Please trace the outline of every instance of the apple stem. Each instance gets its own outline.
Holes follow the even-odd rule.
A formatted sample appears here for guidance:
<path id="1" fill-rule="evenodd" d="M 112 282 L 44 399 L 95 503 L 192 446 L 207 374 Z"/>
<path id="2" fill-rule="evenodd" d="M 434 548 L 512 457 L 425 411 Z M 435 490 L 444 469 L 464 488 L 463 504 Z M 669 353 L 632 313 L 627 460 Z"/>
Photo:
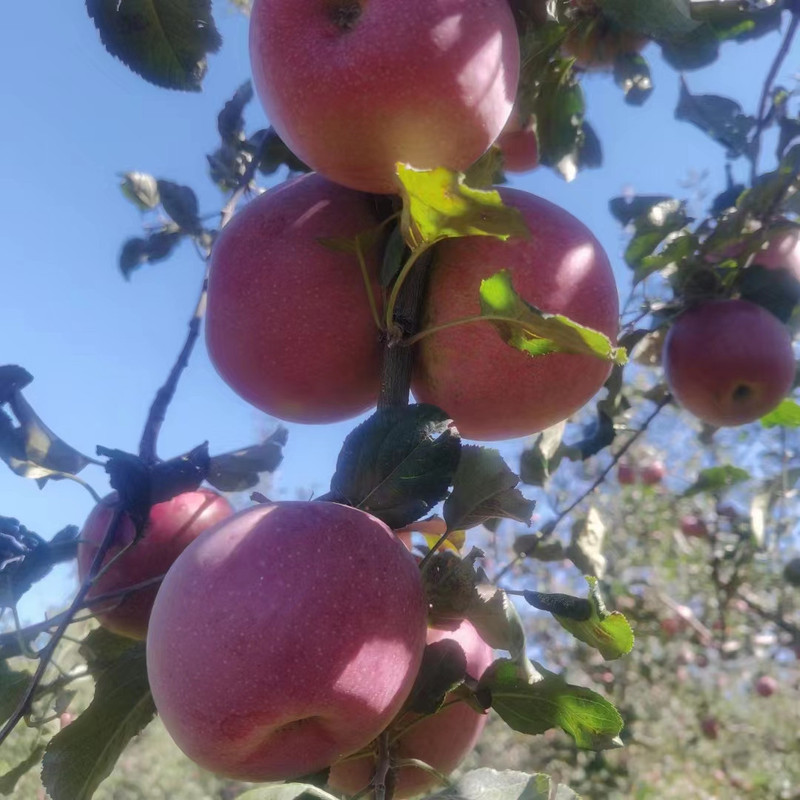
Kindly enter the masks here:
<path id="1" fill-rule="evenodd" d="M 426 246 L 414 251 L 399 274 L 392 289 L 387 306 L 387 331 L 385 337 L 384 357 L 380 392 L 377 405 L 379 409 L 408 404 L 414 351 L 410 348 L 398 346 L 404 337 L 414 335 L 419 324 L 429 263 L 431 254 Z M 413 264 L 418 264 L 417 269 L 412 271 Z"/>

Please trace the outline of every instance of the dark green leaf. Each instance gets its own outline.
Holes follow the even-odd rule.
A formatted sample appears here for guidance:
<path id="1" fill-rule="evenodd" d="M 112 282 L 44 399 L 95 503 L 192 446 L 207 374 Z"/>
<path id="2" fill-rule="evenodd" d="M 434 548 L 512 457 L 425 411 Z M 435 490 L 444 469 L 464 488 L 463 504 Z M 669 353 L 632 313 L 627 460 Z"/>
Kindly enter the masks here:
<path id="1" fill-rule="evenodd" d="M 565 448 L 562 442 L 563 435 L 567 424 L 563 422 L 547 429 L 539 435 L 532 446 L 523 450 L 520 459 L 520 477 L 523 482 L 530 485 L 543 486 L 551 474 L 555 471 L 565 454 Z"/>
<path id="2" fill-rule="evenodd" d="M 296 156 L 280 138 L 272 127 L 267 130 L 259 132 L 251 138 L 252 149 L 260 149 L 261 157 L 258 169 L 263 175 L 273 175 L 280 167 L 285 165 L 288 169 L 294 172 L 307 172 L 311 169 Z M 265 136 L 267 141 L 262 141 Z"/>
<path id="3" fill-rule="evenodd" d="M 532 606 L 540 610 L 572 620 L 583 622 L 589 619 L 592 613 L 591 603 L 586 599 L 558 593 L 542 593 L 526 589 L 523 594 L 525 600 Z"/>
<path id="4" fill-rule="evenodd" d="M 49 743 L 43 759 L 42 781 L 52 800 L 89 800 L 101 782 L 111 773 L 117 760 L 128 744 L 150 721 L 156 713 L 147 678 L 144 643 L 135 643 L 98 675 L 93 700 L 85 711 L 67 727 L 60 731 Z"/>
<path id="5" fill-rule="evenodd" d="M 475 588 L 480 579 L 475 570 L 474 562 L 481 553 L 476 549 L 463 559 L 450 550 L 440 550 L 428 555 L 422 573 L 423 586 L 428 610 L 429 623 L 434 627 L 455 630 L 465 617 L 470 606 L 474 602 Z"/>
<path id="6" fill-rule="evenodd" d="M 649 65 L 642 55 L 634 53 L 621 54 L 615 61 L 614 68 L 614 79 L 617 85 L 624 91 L 626 104 L 637 106 L 642 105 L 652 93 L 653 87 Z"/>
<path id="7" fill-rule="evenodd" d="M 757 264 L 753 264 L 747 268 L 738 272 L 737 286 L 741 298 L 763 307 L 769 311 L 784 323 L 788 323 L 800 299 L 800 283 L 791 271 L 784 269 L 770 269 Z"/>
<path id="8" fill-rule="evenodd" d="M 690 17 L 688 0 L 597 0 L 597 4 L 606 16 L 623 29 L 638 32 L 659 40 L 670 40 L 687 36 L 701 24 Z"/>
<path id="9" fill-rule="evenodd" d="M 79 647 L 80 654 L 86 661 L 89 672 L 96 678 L 105 670 L 112 666 L 127 652 L 137 645 L 136 640 L 112 632 L 102 627 L 98 627 L 89 632 L 84 638 Z"/>
<path id="10" fill-rule="evenodd" d="M 158 180 L 157 184 L 162 206 L 171 219 L 178 225 L 181 230 L 187 233 L 195 233 L 200 229 L 198 200 L 193 190 L 189 187 L 177 184 L 173 182 L 164 180 Z"/>
<path id="11" fill-rule="evenodd" d="M 6 661 L 0 661 L 0 724 L 5 723 L 15 711 L 25 692 L 32 676 L 28 672 L 11 670 Z"/>
<path id="12" fill-rule="evenodd" d="M 244 123 L 243 113 L 246 106 L 251 100 L 253 96 L 252 83 L 248 80 L 238 88 L 231 99 L 227 101 L 218 115 L 217 120 L 218 131 L 223 143 L 238 146 L 243 139 Z"/>
<path id="13" fill-rule="evenodd" d="M 119 268 L 126 280 L 130 278 L 130 274 L 145 263 L 156 263 L 169 257 L 179 243 L 183 235 L 180 231 L 165 229 L 151 234 L 145 238 L 138 237 L 129 239 L 124 243 L 120 253 Z"/>
<path id="14" fill-rule="evenodd" d="M 9 402 L 17 391 L 21 391 L 33 381 L 33 376 L 25 369 L 17 365 L 4 365 L 0 367 L 0 406 Z"/>
<path id="15" fill-rule="evenodd" d="M 45 748 L 45 744 L 37 744 L 26 758 L 15 766 L 2 775 L 0 775 L 0 795 L 9 796 L 13 795 L 17 784 L 20 779 L 31 770 L 39 765 Z"/>
<path id="16" fill-rule="evenodd" d="M 453 490 L 444 504 L 443 514 L 449 530 L 467 529 L 483 523 L 487 519 L 498 517 L 512 519 L 529 525 L 535 502 L 524 498 L 517 488 L 519 477 L 513 473 L 497 450 L 474 445 L 462 446 L 459 463 L 453 481 Z"/>
<path id="17" fill-rule="evenodd" d="M 667 62 L 676 69 L 681 71 L 698 69 L 709 65 L 717 59 L 719 52 L 719 39 L 711 27 L 707 25 L 701 25 L 684 36 L 667 41 L 660 42 L 662 51 L 662 55 Z"/>
<path id="18" fill-rule="evenodd" d="M 221 491 L 243 491 L 253 487 L 259 483 L 263 473 L 273 473 L 283 460 L 283 449 L 288 437 L 288 430 L 280 426 L 260 444 L 212 457 L 206 480 L 213 486 Z"/>
<path id="19" fill-rule="evenodd" d="M 348 435 L 338 458 L 336 470 L 331 483 L 331 496 L 373 514 L 393 528 L 400 528 L 420 518 L 445 497 L 458 465 L 461 447 L 458 433 L 445 413 L 432 405 L 419 404 L 379 410 Z"/>
<path id="20" fill-rule="evenodd" d="M 689 497 L 703 493 L 715 493 L 727 489 L 732 486 L 750 479 L 750 475 L 746 470 L 730 465 L 723 465 L 702 470 L 695 482 L 683 492 L 683 497 Z"/>
<path id="21" fill-rule="evenodd" d="M 425 646 L 421 665 L 405 707 L 409 711 L 420 714 L 434 714 L 443 703 L 447 693 L 463 682 L 467 674 L 467 664 L 466 655 L 461 645 L 454 640 L 446 638 Z"/>
<path id="22" fill-rule="evenodd" d="M 570 685 L 561 677 L 535 665 L 541 676 L 538 680 L 530 681 L 520 674 L 518 666 L 510 661 L 500 658 L 483 675 L 478 687 L 490 690 L 493 708 L 511 728 L 522 733 L 539 734 L 556 727 L 561 728 L 574 739 L 579 748 L 601 750 L 622 746 L 618 736 L 624 723 L 614 706 L 598 694 L 586 688 Z"/>
<path id="23" fill-rule="evenodd" d="M 635 195 L 631 197 L 616 197 L 609 201 L 609 206 L 611 213 L 622 225 L 626 226 L 638 218 L 650 213 L 653 208 L 667 202 L 675 203 L 674 199 L 666 195 Z"/>
<path id="24" fill-rule="evenodd" d="M 102 43 L 110 53 L 147 81 L 164 88 L 194 91 L 199 91 L 207 69 L 206 54 L 218 51 L 222 40 L 211 17 L 211 0 L 86 0 L 87 11 L 98 29 Z"/>
<path id="25" fill-rule="evenodd" d="M 755 125 L 755 119 L 751 116 L 744 114 L 740 105 L 732 99 L 715 95 L 693 95 L 682 81 L 679 101 L 675 111 L 676 119 L 688 121 L 703 131 L 716 141 L 726 147 L 730 157 L 737 157 L 745 154 L 749 147 L 749 135 Z"/>

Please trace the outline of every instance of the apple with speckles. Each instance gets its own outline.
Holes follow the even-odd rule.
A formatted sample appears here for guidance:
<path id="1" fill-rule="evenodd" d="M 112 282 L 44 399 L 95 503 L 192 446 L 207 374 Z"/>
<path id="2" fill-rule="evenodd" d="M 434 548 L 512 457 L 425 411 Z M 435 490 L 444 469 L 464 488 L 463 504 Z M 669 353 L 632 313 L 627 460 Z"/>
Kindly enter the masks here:
<path id="1" fill-rule="evenodd" d="M 171 567 L 156 598 L 147 638 L 147 670 L 154 701 L 166 729 L 185 754 L 205 769 L 233 778 L 249 781 L 279 781 L 311 774 L 368 745 L 391 721 L 409 695 L 421 662 L 426 633 L 426 609 L 419 570 L 414 558 L 384 523 L 359 509 L 327 502 L 288 502 L 258 506 L 241 512 L 197 539 Z"/>
<path id="2" fill-rule="evenodd" d="M 508 0 L 281 0 L 254 0 L 250 25 L 250 54 L 255 87 L 269 119 L 281 138 L 300 159 L 335 182 L 370 193 L 396 193 L 395 173 L 397 161 L 421 169 L 441 167 L 464 171 L 492 145 L 509 117 L 517 90 L 520 62 L 517 31 Z"/>

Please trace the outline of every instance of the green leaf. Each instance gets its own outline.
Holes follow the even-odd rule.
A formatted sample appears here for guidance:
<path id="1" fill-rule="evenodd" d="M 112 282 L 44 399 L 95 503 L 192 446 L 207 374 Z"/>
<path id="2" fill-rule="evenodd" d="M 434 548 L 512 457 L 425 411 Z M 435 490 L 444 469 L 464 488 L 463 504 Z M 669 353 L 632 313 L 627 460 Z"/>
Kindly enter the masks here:
<path id="1" fill-rule="evenodd" d="M 625 29 L 641 33 L 660 40 L 668 40 L 684 37 L 700 26 L 700 23 L 692 18 L 691 0 L 597 0 L 597 5 L 609 19 L 613 20 L 617 25 Z"/>
<path id="2" fill-rule="evenodd" d="M 497 450 L 474 445 L 462 446 L 460 459 L 453 481 L 453 490 L 444 503 L 443 514 L 449 530 L 469 529 L 491 518 L 509 518 L 529 525 L 535 502 L 525 498 L 517 488 L 520 479 L 507 465 Z"/>
<path id="3" fill-rule="evenodd" d="M 523 482 L 530 485 L 543 486 L 558 466 L 565 454 L 565 448 L 562 441 L 566 426 L 565 421 L 548 428 L 538 436 L 532 447 L 524 449 L 520 457 L 520 477 Z"/>
<path id="4" fill-rule="evenodd" d="M 796 402 L 787 398 L 782 401 L 775 409 L 761 418 L 761 424 L 766 428 L 770 428 L 780 426 L 791 428 L 795 428 L 800 427 L 800 405 Z"/>
<path id="5" fill-rule="evenodd" d="M 732 486 L 750 479 L 750 475 L 746 470 L 730 465 L 722 465 L 703 470 L 699 474 L 695 482 L 683 492 L 683 497 L 690 497 L 698 494 L 719 492 Z"/>
<path id="6" fill-rule="evenodd" d="M 754 118 L 743 113 L 742 107 L 732 99 L 715 95 L 693 95 L 682 81 L 679 101 L 675 111 L 676 119 L 690 122 L 703 131 L 714 140 L 725 146 L 730 157 L 737 157 L 749 152 L 749 136 L 756 123 Z"/>
<path id="7" fill-rule="evenodd" d="M 458 433 L 445 413 L 432 405 L 418 404 L 409 406 L 380 409 L 347 436 L 338 458 L 336 470 L 331 482 L 331 497 L 374 514 L 393 528 L 400 528 L 420 518 L 445 497 L 458 465 L 461 447 Z"/>
<path id="8" fill-rule="evenodd" d="M 207 69 L 206 54 L 218 51 L 222 40 L 211 17 L 211 0 L 86 0 L 87 11 L 99 31 L 102 43 L 110 53 L 146 80 L 163 88 L 193 91 L 199 91 Z"/>
<path id="9" fill-rule="evenodd" d="M 296 800 L 304 796 L 309 796 L 325 800 L 341 800 L 336 796 L 328 793 L 311 783 L 282 783 L 263 786 L 244 793 L 238 796 L 238 800 Z"/>
<path id="10" fill-rule="evenodd" d="M 0 776 L 0 795 L 9 796 L 13 794 L 17 784 L 20 779 L 31 770 L 39 765 L 45 748 L 45 744 L 37 744 L 27 757 L 15 766 Z"/>
<path id="11" fill-rule="evenodd" d="M 428 170 L 417 170 L 399 163 L 397 168 L 403 202 L 401 225 L 405 241 L 412 249 L 432 244 L 443 239 L 482 235 L 505 240 L 513 236 L 529 239 L 530 233 L 520 212 L 516 209 L 504 206 L 497 190 L 487 191 L 473 188 L 465 184 L 463 175 L 443 168 Z"/>
<path id="12" fill-rule="evenodd" d="M 684 203 L 675 199 L 670 199 L 655 204 L 634 220 L 634 236 L 626 249 L 625 256 L 626 261 L 630 267 L 637 268 L 641 267 L 645 258 L 653 254 L 656 249 L 670 236 L 682 230 L 689 222 Z"/>
<path id="13" fill-rule="evenodd" d="M 122 173 L 123 180 L 120 186 L 123 194 L 141 210 L 149 210 L 155 208 L 160 202 L 156 178 L 148 174 L 139 172 Z"/>
<path id="14" fill-rule="evenodd" d="M 27 689 L 31 676 L 28 672 L 11 670 L 6 661 L 0 661 L 0 724 L 5 723 L 13 714 Z"/>
<path id="15" fill-rule="evenodd" d="M 558 593 L 542 593 L 531 590 L 523 590 L 523 596 L 528 603 L 535 608 L 572 621 L 583 622 L 587 621 L 592 615 L 592 607 L 590 602 L 583 598 L 577 598 L 570 595 Z"/>
<path id="16" fill-rule="evenodd" d="M 167 214 L 178 226 L 181 230 L 187 233 L 196 233 L 200 229 L 198 200 L 196 194 L 190 187 L 163 180 L 158 180 L 157 185 L 162 207 Z"/>
<path id="17" fill-rule="evenodd" d="M 585 576 L 590 588 L 587 601 L 589 614 L 586 619 L 577 619 L 575 614 L 565 614 L 556 609 L 551 612 L 557 621 L 576 638 L 592 647 L 596 648 L 606 660 L 615 660 L 630 652 L 634 644 L 634 634 L 625 616 L 619 612 L 609 612 L 606 608 L 599 591 L 599 586 L 595 577 Z M 579 610 L 586 610 L 587 606 L 581 606 Z"/>
<path id="18" fill-rule="evenodd" d="M 119 267 L 125 280 L 129 280 L 131 273 L 146 263 L 156 263 L 167 259 L 173 252 L 182 239 L 183 235 L 180 231 L 172 228 L 166 228 L 148 235 L 146 238 L 136 237 L 126 240 L 120 252 L 119 261 Z"/>
<path id="19" fill-rule="evenodd" d="M 283 449 L 288 439 L 288 430 L 281 425 L 262 442 L 256 445 L 211 457 L 206 479 L 210 484 L 221 491 L 243 491 L 257 485 L 265 473 L 273 473 L 283 460 Z"/>
<path id="20" fill-rule="evenodd" d="M 585 688 L 567 684 L 563 678 L 547 671 L 536 663 L 535 668 L 542 673 L 539 679 L 531 681 L 520 675 L 518 666 L 511 661 L 499 659 L 483 674 L 478 689 L 488 689 L 492 699 L 492 707 L 511 728 L 524 734 L 539 734 L 555 727 L 561 728 L 574 739 L 577 746 L 583 749 L 603 750 L 622 746 L 618 737 L 623 727 L 622 718 L 612 704 L 595 692 Z"/>
<path id="21" fill-rule="evenodd" d="M 117 760 L 128 744 L 153 718 L 156 711 L 148 685 L 144 643 L 135 643 L 98 675 L 93 700 L 85 711 L 51 740 L 44 755 L 42 770 L 42 781 L 52 800 L 89 800 L 99 785 L 111 772 Z"/>
<path id="22" fill-rule="evenodd" d="M 89 672 L 97 678 L 103 671 L 112 666 L 126 653 L 138 644 L 135 640 L 112 632 L 103 627 L 97 627 L 90 631 L 84 638 L 79 647 L 80 654 L 86 661 Z"/>
<path id="23" fill-rule="evenodd" d="M 580 797 L 565 785 L 557 782 L 549 776 L 541 773 L 532 774 L 511 770 L 498 771 L 490 768 L 481 768 L 466 773 L 455 782 L 454 787 L 431 796 L 435 798 L 459 798 L 459 800 L 580 800 Z"/>
<path id="24" fill-rule="evenodd" d="M 771 269 L 752 263 L 749 267 L 738 271 L 737 289 L 740 297 L 766 309 L 785 324 L 789 323 L 791 317 L 800 300 L 800 284 L 794 274 L 787 269 Z"/>
<path id="25" fill-rule="evenodd" d="M 461 645 L 453 639 L 445 639 L 426 645 L 419 670 L 410 694 L 404 706 L 405 710 L 420 714 L 433 714 L 439 709 L 448 693 L 464 681 L 467 674 L 467 663 L 465 651 Z"/>
<path id="26" fill-rule="evenodd" d="M 508 270 L 502 270 L 481 282 L 480 291 L 481 315 L 492 323 L 506 343 L 534 357 L 556 352 L 561 352 L 594 356 L 620 364 L 628 360 L 624 349 L 613 347 L 607 336 L 590 328 L 581 325 L 562 315 L 547 314 L 528 303 L 515 292 Z"/>
<path id="27" fill-rule="evenodd" d="M 217 128 L 223 143 L 238 147 L 244 139 L 244 133 L 245 123 L 243 114 L 246 106 L 253 98 L 252 82 L 248 80 L 239 86 L 232 97 L 224 105 L 217 118 Z"/>

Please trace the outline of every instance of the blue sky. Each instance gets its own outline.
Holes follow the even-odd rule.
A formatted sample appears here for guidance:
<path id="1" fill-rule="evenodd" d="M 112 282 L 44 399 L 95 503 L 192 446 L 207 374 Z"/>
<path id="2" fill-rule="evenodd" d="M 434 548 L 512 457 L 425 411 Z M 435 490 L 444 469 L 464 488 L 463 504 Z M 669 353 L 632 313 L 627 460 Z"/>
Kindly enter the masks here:
<path id="1" fill-rule="evenodd" d="M 205 157 L 217 144 L 215 117 L 224 102 L 249 75 L 246 20 L 219 1 L 213 5 L 225 45 L 212 59 L 202 94 L 181 94 L 149 86 L 106 53 L 81 3 L 13 3 L 4 9 L 7 38 L 0 50 L 0 93 L 4 123 L 0 131 L 0 198 L 1 363 L 19 363 L 36 376 L 25 395 L 50 427 L 76 448 L 91 454 L 97 444 L 135 451 L 151 398 L 166 376 L 183 341 L 202 276 L 202 265 L 191 245 L 183 245 L 170 261 L 142 269 L 126 284 L 115 266 L 120 246 L 127 237 L 140 234 L 140 215 L 120 194 L 118 173 L 136 169 L 191 186 L 198 192 L 203 213 L 218 211 L 224 199 L 206 177 Z M 719 190 L 724 180 L 724 151 L 689 125 L 673 121 L 679 75 L 661 61 L 654 45 L 646 50 L 657 90 L 642 109 L 629 109 L 609 75 L 590 74 L 585 82 L 590 118 L 603 143 L 605 167 L 581 174 L 572 185 L 541 169 L 514 183 L 564 206 L 591 227 L 609 252 L 623 296 L 627 287 L 627 271 L 621 257 L 626 238 L 607 210 L 607 200 L 629 187 L 639 193 L 688 194 L 679 184 L 693 171 L 709 170 L 708 189 Z M 255 442 L 273 423 L 238 399 L 216 375 L 200 343 L 179 388 L 160 439 L 160 454 L 168 458 L 208 439 L 213 453 Z M 93 504 L 87 492 L 71 482 L 51 483 L 44 491 L 4 469 L 0 471 L 0 511 L 47 537 L 67 523 L 81 524 Z M 355 423 L 351 421 L 331 426 L 291 426 L 285 461 L 277 478 L 275 497 L 325 491 L 342 439 Z M 723 58 L 711 68 L 686 75 L 691 90 L 732 96 L 754 113 L 763 80 L 780 38 L 772 35 L 752 44 L 723 46 Z M 23 612 L 31 620 L 70 591 L 70 570 L 64 568 L 26 597 Z M 109 489 L 103 470 L 89 467 L 83 475 L 102 495 Z M 247 112 L 250 131 L 267 123 L 255 101 Z M 797 68 L 799 52 L 794 48 L 780 77 L 785 83 Z M 517 453 L 522 443 L 510 443 L 505 451 Z"/>

